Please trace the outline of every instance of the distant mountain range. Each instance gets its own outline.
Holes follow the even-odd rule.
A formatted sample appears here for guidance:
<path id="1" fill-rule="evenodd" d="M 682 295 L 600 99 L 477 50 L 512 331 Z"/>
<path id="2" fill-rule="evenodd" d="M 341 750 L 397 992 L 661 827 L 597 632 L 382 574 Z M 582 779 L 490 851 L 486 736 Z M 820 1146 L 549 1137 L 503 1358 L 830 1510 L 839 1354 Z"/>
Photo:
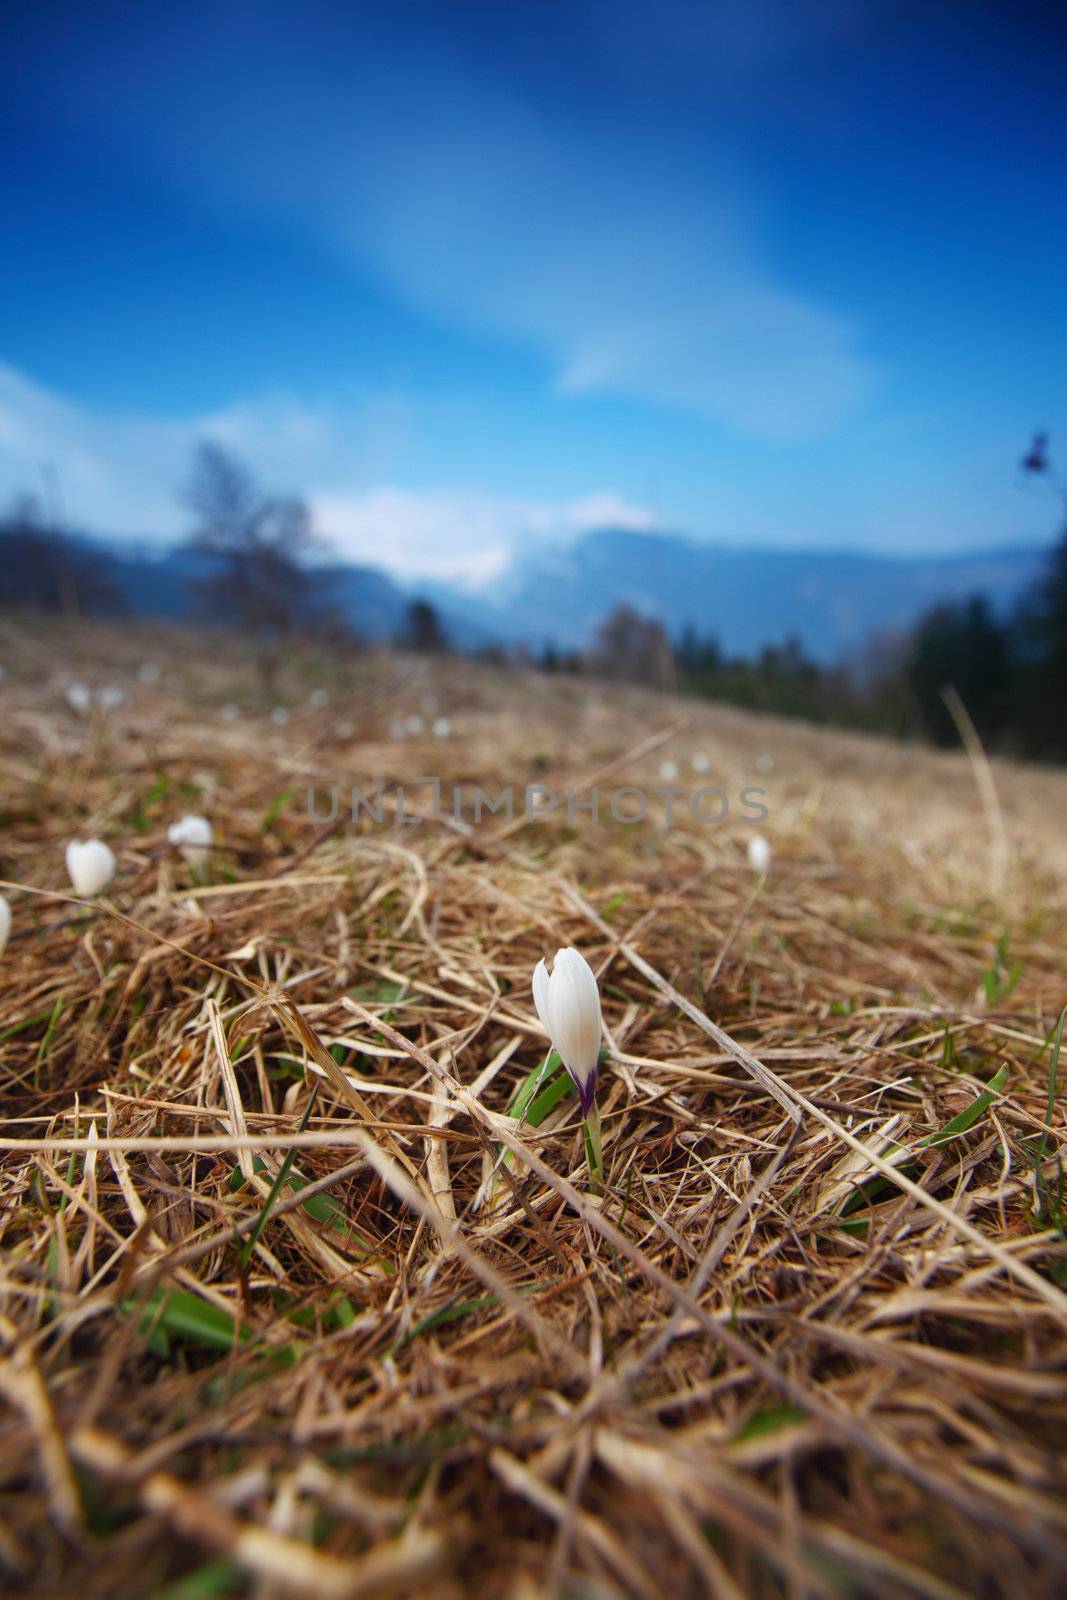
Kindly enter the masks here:
<path id="1" fill-rule="evenodd" d="M 375 640 L 390 638 L 401 628 L 407 606 L 415 596 L 434 602 L 450 640 L 465 650 L 494 643 L 579 649 L 589 644 L 601 619 L 620 601 L 661 620 L 673 638 L 689 627 L 716 637 L 725 652 L 747 654 L 795 635 L 814 659 L 830 663 L 859 649 L 872 634 L 906 628 L 930 605 L 983 592 L 999 610 L 1007 607 L 1041 571 L 1045 552 L 1027 547 L 948 557 L 893 557 L 829 551 L 803 552 L 699 543 L 674 535 L 605 528 L 587 534 L 568 547 L 539 547 L 517 558 L 492 586 L 473 595 L 436 582 L 405 586 L 378 568 L 336 564 L 323 574 L 336 605 L 358 635 Z M 130 612 L 182 620 L 191 614 L 190 580 L 203 570 L 204 558 L 182 548 L 160 554 L 110 546 L 111 574 Z"/>
<path id="2" fill-rule="evenodd" d="M 577 648 L 587 643 L 607 611 L 620 600 L 662 620 L 673 638 L 689 625 L 702 634 L 714 634 L 726 652 L 750 654 L 766 644 L 797 635 L 812 658 L 829 663 L 858 649 L 875 632 L 906 628 L 934 603 L 983 593 L 1001 610 L 1041 572 L 1045 552 L 1026 547 L 950 557 L 893 557 L 845 552 L 787 550 L 700 543 L 674 535 L 607 529 L 589 533 L 568 548 L 538 551 L 517 561 L 487 598 L 500 619 L 506 618 L 509 635 Z"/>

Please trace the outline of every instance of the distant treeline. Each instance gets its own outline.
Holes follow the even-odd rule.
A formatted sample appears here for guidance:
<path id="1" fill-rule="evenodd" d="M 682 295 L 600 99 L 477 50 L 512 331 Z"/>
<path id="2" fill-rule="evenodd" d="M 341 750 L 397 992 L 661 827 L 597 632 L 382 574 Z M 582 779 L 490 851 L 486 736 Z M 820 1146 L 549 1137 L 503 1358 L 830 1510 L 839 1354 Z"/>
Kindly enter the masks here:
<path id="1" fill-rule="evenodd" d="M 757 657 L 725 656 L 714 637 L 688 630 L 672 644 L 659 623 L 621 605 L 601 624 L 595 649 L 585 663 L 546 650 L 541 663 L 547 670 L 589 668 L 605 675 L 689 693 L 751 709 L 949 746 L 960 743 L 957 702 L 961 703 L 986 748 L 1030 759 L 1067 760 L 1067 527 L 1041 578 L 1008 616 L 998 616 L 984 595 L 932 607 L 909 633 L 871 640 L 863 657 L 842 666 L 822 667 L 807 656 L 798 640 L 764 647 Z"/>
<path id="2" fill-rule="evenodd" d="M 828 669 L 810 659 L 796 639 L 764 647 L 757 657 L 725 656 L 714 637 L 691 629 L 672 642 L 659 622 L 621 604 L 606 617 L 589 652 L 490 647 L 478 653 L 490 661 L 608 677 L 688 693 L 756 710 L 946 745 L 958 744 L 960 702 L 987 748 L 1034 759 L 1067 760 L 1067 526 L 1040 579 L 1008 616 L 999 614 L 985 596 L 934 606 L 909 633 L 871 640 L 862 658 Z M 196 575 L 187 580 L 192 608 L 204 621 L 242 631 L 253 646 L 266 685 L 275 677 L 285 649 L 302 638 L 337 648 L 357 648 L 359 641 L 338 612 L 316 556 L 324 549 L 301 499 L 265 495 L 242 465 L 220 447 L 206 443 L 198 450 L 183 500 L 192 517 L 186 548 L 197 560 Z M 0 518 L 0 604 L 75 615 L 118 616 L 125 606 L 113 563 L 105 552 L 51 524 L 34 501 L 25 499 Z M 429 600 L 411 600 L 394 641 L 403 648 L 432 654 L 450 648 L 439 614 Z M 1026 471 L 1054 480 L 1041 435 L 1022 462 Z"/>

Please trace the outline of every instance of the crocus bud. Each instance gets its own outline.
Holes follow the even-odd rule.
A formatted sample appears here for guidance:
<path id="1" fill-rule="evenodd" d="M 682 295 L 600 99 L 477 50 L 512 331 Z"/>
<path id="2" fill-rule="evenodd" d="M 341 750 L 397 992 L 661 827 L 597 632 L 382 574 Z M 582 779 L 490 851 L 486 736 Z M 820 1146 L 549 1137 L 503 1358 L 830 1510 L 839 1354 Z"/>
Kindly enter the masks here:
<path id="1" fill-rule="evenodd" d="M 1 956 L 9 939 L 12 918 L 9 904 L 4 897 L 0 895 L 0 954 Z"/>
<path id="2" fill-rule="evenodd" d="M 586 959 L 573 946 L 558 950 L 550 975 L 543 958 L 536 966 L 533 976 L 533 997 L 539 1019 L 577 1088 L 583 1116 L 587 1115 L 593 1104 L 602 1031 L 601 1005 L 596 979 Z"/>
<path id="3" fill-rule="evenodd" d="M 106 843 L 94 839 L 86 841 L 71 840 L 66 847 L 66 866 L 76 895 L 82 898 L 93 898 L 104 890 L 110 882 L 115 872 L 116 862 L 114 854 Z"/>
<path id="4" fill-rule="evenodd" d="M 202 872 L 207 864 L 213 839 L 213 830 L 209 821 L 204 817 L 194 814 L 188 814 L 169 826 L 168 839 L 171 844 L 177 846 L 185 860 L 198 872 Z"/>
<path id="5" fill-rule="evenodd" d="M 755 834 L 750 837 L 747 847 L 748 862 L 755 873 L 760 876 L 765 876 L 769 869 L 772 855 L 770 843 L 763 834 Z"/>
<path id="6" fill-rule="evenodd" d="M 80 715 L 86 715 L 91 708 L 93 696 L 90 687 L 82 682 L 74 682 L 66 689 L 65 697 L 71 709 Z"/>

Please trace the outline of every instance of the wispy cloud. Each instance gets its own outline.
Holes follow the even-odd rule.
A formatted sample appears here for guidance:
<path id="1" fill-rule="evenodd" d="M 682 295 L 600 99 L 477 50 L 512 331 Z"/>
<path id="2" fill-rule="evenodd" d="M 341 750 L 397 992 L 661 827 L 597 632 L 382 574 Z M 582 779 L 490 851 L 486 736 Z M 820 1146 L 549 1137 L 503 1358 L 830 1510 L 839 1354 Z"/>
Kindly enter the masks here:
<path id="1" fill-rule="evenodd" d="M 536 539 L 561 543 L 595 527 L 654 528 L 653 513 L 612 492 L 595 493 L 569 503 L 518 500 L 450 488 L 422 491 L 393 488 L 375 488 L 361 494 L 316 496 L 313 502 L 319 524 L 328 531 L 335 546 L 353 560 L 381 564 L 383 550 L 387 550 L 390 569 L 405 578 L 432 577 L 476 589 L 503 574 L 517 550 Z"/>
<path id="2" fill-rule="evenodd" d="M 596 490 L 570 501 L 529 500 L 450 485 L 416 489 L 380 482 L 375 474 L 390 453 L 393 435 L 407 428 L 402 403 L 394 397 L 366 401 L 347 414 L 330 407 L 315 408 L 278 396 L 236 404 L 218 412 L 174 420 L 101 413 L 54 394 L 10 367 L 0 366 L 0 502 L 21 492 L 42 494 L 73 522 L 110 537 L 165 542 L 180 536 L 189 522 L 179 495 L 196 443 L 210 438 L 241 455 L 269 489 L 306 492 L 318 525 L 335 552 L 345 559 L 385 567 L 404 578 L 438 578 L 477 588 L 503 571 L 517 546 L 532 537 L 561 541 L 596 526 L 653 527 L 654 514 L 612 490 Z"/>
<path id="3" fill-rule="evenodd" d="M 817 437 L 861 413 L 880 376 L 847 309 L 820 303 L 782 274 L 762 234 L 760 188 L 735 144 L 688 155 L 631 118 L 616 118 L 593 82 L 580 112 L 551 103 L 535 86 L 471 61 L 453 38 L 383 15 L 321 33 L 303 5 L 275 0 L 268 27 L 252 29 L 212 9 L 208 24 L 194 4 L 168 16 L 167 50 L 147 49 L 139 64 L 136 124 L 128 117 L 129 85 L 104 68 L 84 75 L 76 91 L 82 116 L 96 129 L 108 125 L 126 160 L 146 164 L 158 180 L 222 206 L 297 225 L 404 301 L 450 326 L 520 348 L 542 358 L 560 391 L 615 394 L 688 411 L 743 432 L 776 439 Z M 673 36 L 740 67 L 750 64 L 752 38 L 789 40 L 788 7 L 764 4 L 755 30 L 738 26 L 735 6 L 677 6 Z M 640 8 L 647 28 L 660 32 L 653 10 Z M 596 29 L 597 8 L 574 15 Z"/>

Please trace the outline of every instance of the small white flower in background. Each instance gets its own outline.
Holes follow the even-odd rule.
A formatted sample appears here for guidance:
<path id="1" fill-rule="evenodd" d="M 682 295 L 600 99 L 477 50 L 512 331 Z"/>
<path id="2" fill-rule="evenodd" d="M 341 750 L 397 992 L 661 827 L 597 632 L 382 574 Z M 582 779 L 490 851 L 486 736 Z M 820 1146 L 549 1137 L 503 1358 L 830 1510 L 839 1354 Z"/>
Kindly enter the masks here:
<path id="1" fill-rule="evenodd" d="M 677 778 L 679 774 L 679 769 L 676 761 L 672 759 L 667 759 L 660 764 L 659 771 L 659 775 L 662 781 L 666 783 L 673 783 Z"/>
<path id="2" fill-rule="evenodd" d="M 335 724 L 334 732 L 336 736 L 342 739 L 350 739 L 354 733 L 354 725 L 350 722 L 346 721 L 342 721 Z"/>
<path id="3" fill-rule="evenodd" d="M 78 681 L 68 686 L 65 692 L 65 698 L 70 708 L 80 715 L 86 715 L 91 708 L 93 698 L 91 689 L 85 683 Z"/>
<path id="4" fill-rule="evenodd" d="M 405 721 L 405 732 L 412 735 L 420 735 L 423 731 L 424 725 L 422 717 L 416 714 L 412 714 L 407 717 Z"/>
<path id="5" fill-rule="evenodd" d="M 96 697 L 97 702 L 104 710 L 113 710 L 122 704 L 125 698 L 124 690 L 115 685 L 108 685 L 98 690 Z"/>
<path id="6" fill-rule="evenodd" d="M 223 719 L 228 722 L 233 722 L 239 719 L 241 714 L 238 706 L 233 703 L 225 703 L 221 709 L 221 715 Z"/>
<path id="7" fill-rule="evenodd" d="M 441 739 L 445 739 L 449 737 L 451 730 L 451 723 L 449 718 L 442 716 L 435 719 L 432 725 L 432 730 L 434 737 Z"/>
<path id="8" fill-rule="evenodd" d="M 747 856 L 749 864 L 755 873 L 761 876 L 766 875 L 770 866 L 772 854 L 770 843 L 763 834 L 755 834 L 750 837 L 747 846 Z"/>
<path id="9" fill-rule="evenodd" d="M 204 817 L 194 814 L 188 814 L 168 827 L 168 839 L 171 844 L 177 846 L 185 860 L 198 872 L 203 872 L 210 855 L 210 848 L 213 841 L 213 830 L 209 821 Z"/>
<path id="10" fill-rule="evenodd" d="M 557 952 L 550 974 L 543 959 L 536 966 L 533 976 L 533 997 L 539 1019 L 577 1088 L 583 1117 L 587 1115 L 594 1101 L 598 1061 L 602 1035 L 601 1005 L 596 979 L 587 961 L 574 947 L 566 947 Z"/>
<path id="11" fill-rule="evenodd" d="M 139 667 L 137 675 L 140 683 L 147 685 L 153 685 L 159 682 L 160 676 L 160 669 L 155 662 L 145 662 Z"/>
<path id="12" fill-rule="evenodd" d="M 768 773 L 772 771 L 774 767 L 774 758 L 772 754 L 768 752 L 762 752 L 756 756 L 755 763 L 756 770 L 761 773 Z"/>
<path id="13" fill-rule="evenodd" d="M 12 917 L 9 904 L 4 897 L 0 894 L 0 955 L 2 955 L 9 938 L 11 927 Z"/>
<path id="14" fill-rule="evenodd" d="M 283 726 L 289 721 L 289 712 L 285 707 L 277 706 L 271 712 L 271 721 L 278 726 Z"/>
<path id="15" fill-rule="evenodd" d="M 691 758 L 691 766 L 693 771 L 699 773 L 706 773 L 710 767 L 710 758 L 703 752 L 695 752 Z"/>
<path id="16" fill-rule="evenodd" d="M 71 840 L 66 847 L 66 863 L 69 876 L 76 895 L 82 898 L 91 898 L 102 892 L 110 882 L 115 872 L 116 862 L 115 856 L 107 844 L 99 840 L 92 839 L 87 841 Z"/>
<path id="17" fill-rule="evenodd" d="M 309 696 L 309 704 L 316 708 L 322 708 L 328 705 L 329 701 L 329 695 L 327 690 L 322 687 L 318 687 L 313 690 Z"/>

